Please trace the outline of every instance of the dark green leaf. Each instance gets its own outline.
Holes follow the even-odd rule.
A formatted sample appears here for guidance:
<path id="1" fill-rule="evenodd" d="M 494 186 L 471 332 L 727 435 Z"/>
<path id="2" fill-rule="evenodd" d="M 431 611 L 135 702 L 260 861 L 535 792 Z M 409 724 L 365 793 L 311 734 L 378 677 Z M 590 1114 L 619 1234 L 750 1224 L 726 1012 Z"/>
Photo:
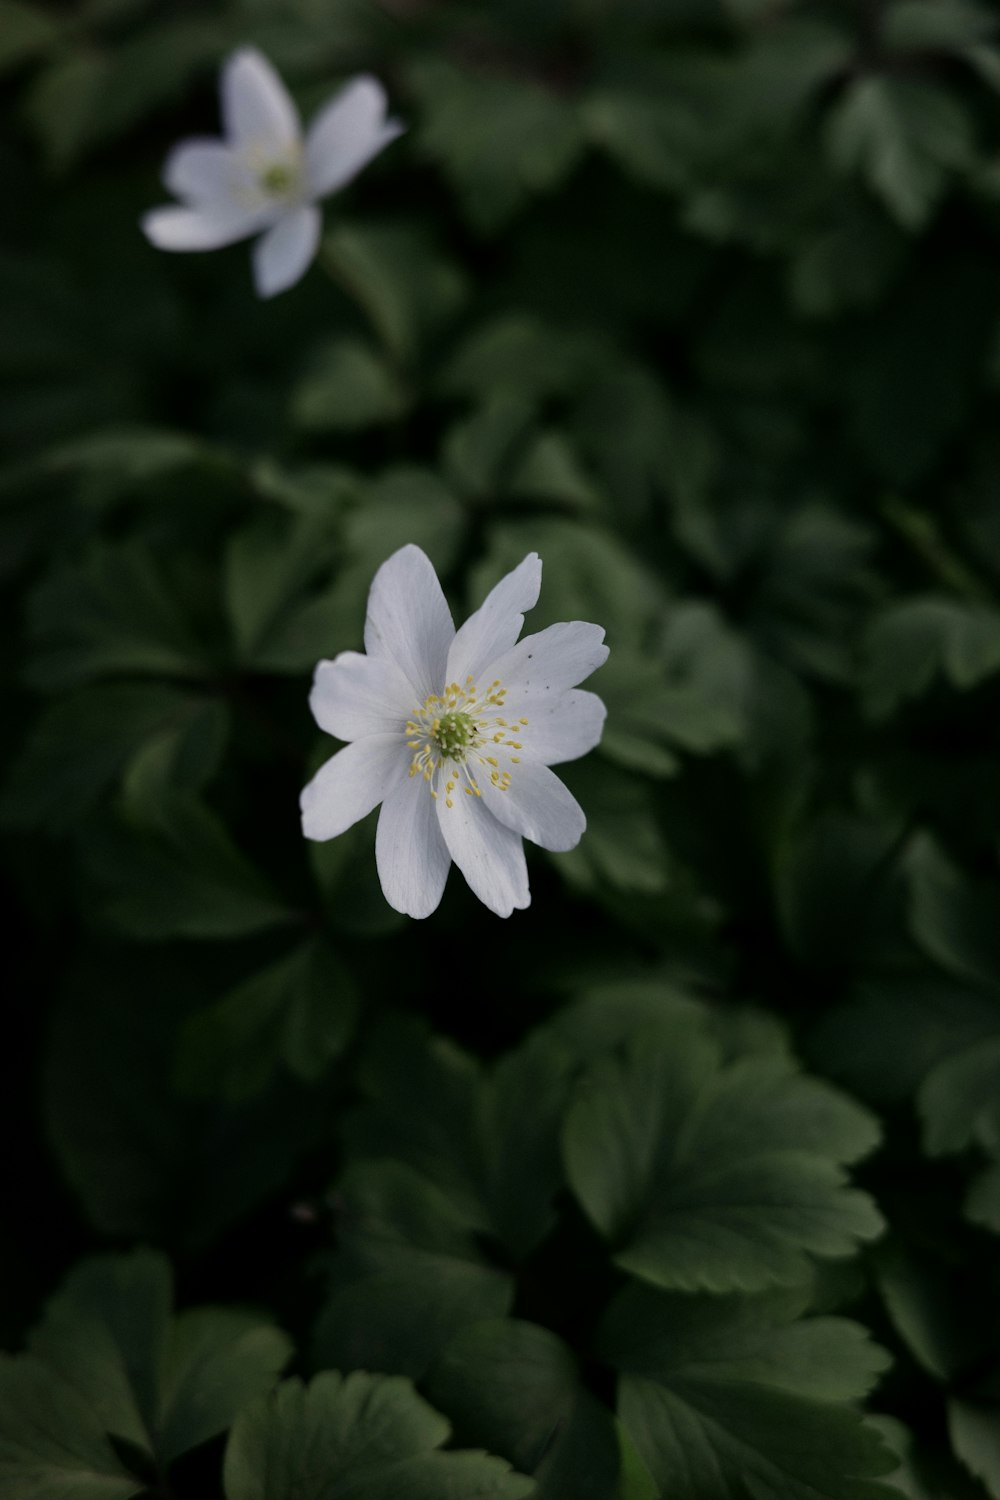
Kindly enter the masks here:
<path id="1" fill-rule="evenodd" d="M 739 1494 L 744 1487 L 757 1500 L 779 1495 L 790 1500 L 877 1500 L 897 1493 L 872 1481 L 896 1468 L 897 1459 L 848 1403 L 864 1395 L 888 1361 L 859 1326 L 832 1317 L 792 1321 L 802 1305 L 793 1298 L 690 1297 L 630 1286 L 611 1304 L 600 1339 L 601 1353 L 621 1371 L 617 1410 L 663 1494 L 678 1500 L 715 1500 L 720 1493 Z"/>
<path id="2" fill-rule="evenodd" d="M 581 148 L 580 130 L 572 103 L 530 79 L 492 77 L 485 71 L 462 70 L 445 60 L 428 56 L 410 68 L 410 78 L 422 105 L 422 130 L 418 145 L 442 167 L 459 194 L 465 212 L 474 225 L 487 230 L 506 220 L 531 195 L 544 192 L 559 184 L 573 168 Z"/>
<path id="3" fill-rule="evenodd" d="M 865 638 L 861 680 L 866 710 L 875 720 L 890 716 L 905 700 L 923 695 L 939 674 L 960 691 L 968 690 L 1000 670 L 1000 613 L 988 606 L 929 596 L 912 598 L 883 610 L 874 618 Z"/>
<path id="4" fill-rule="evenodd" d="M 970 162 L 973 144 L 970 120 L 964 108 L 937 86 L 909 79 L 867 76 L 852 83 L 828 119 L 828 140 L 831 157 L 838 169 L 860 173 L 899 223 L 912 232 L 923 227 L 943 196 L 952 174 Z"/>
<path id="5" fill-rule="evenodd" d="M 129 1256 L 96 1258 L 78 1266 L 48 1305 L 43 1320 L 29 1337 L 29 1353 L 0 1367 L 0 1387 L 6 1396 L 0 1408 L 0 1471 L 11 1499 L 45 1496 L 60 1500 L 83 1496 L 90 1500 L 137 1494 L 147 1488 L 144 1479 L 126 1475 L 107 1438 L 125 1439 L 162 1473 L 175 1458 L 227 1429 L 242 1406 L 272 1387 L 292 1350 L 285 1336 L 259 1316 L 230 1309 L 197 1309 L 171 1319 L 172 1283 L 169 1265 L 163 1256 L 141 1250 Z"/>
<path id="6" fill-rule="evenodd" d="M 95 549 L 79 564 L 69 564 L 55 571 L 38 587 L 31 599 L 29 622 L 39 649 L 27 673 L 31 683 L 45 690 L 58 690 L 107 675 L 130 674 L 201 678 L 209 668 L 206 658 L 177 599 L 160 574 L 151 550 L 139 543 Z"/>
<path id="7" fill-rule="evenodd" d="M 197 700 L 172 687 L 153 684 L 110 684 L 84 689 L 55 701 L 38 719 L 19 759 L 14 763 L 4 794 L 2 809 L 5 822 L 20 826 L 41 826 L 60 833 L 75 825 L 114 785 L 130 758 L 143 746 L 165 734 L 172 737 L 194 728 L 200 705 Z"/>
<path id="8" fill-rule="evenodd" d="M 102 833 L 85 852 L 95 878 L 106 893 L 104 912 L 113 926 L 135 938 L 151 941 L 172 937 L 215 938 L 238 936 L 288 922 L 292 915 L 245 856 L 236 848 L 223 825 L 205 805 L 190 795 L 175 791 L 155 809 L 155 821 L 151 827 Z"/>
<path id="9" fill-rule="evenodd" d="M 291 394 L 290 417 L 294 424 L 308 432 L 351 430 L 392 423 L 402 416 L 407 406 L 407 397 L 396 375 L 378 352 L 361 339 L 341 338 L 325 347 L 314 359 L 312 368 L 304 375 Z"/>
<path id="10" fill-rule="evenodd" d="M 318 1078 L 352 1041 L 360 998 L 351 976 L 329 947 L 314 941 L 297 948 L 279 962 L 261 970 L 186 1023 L 182 1035 L 177 1074 L 182 1084 L 208 1096 L 219 1090 L 229 1099 L 240 1099 L 259 1093 L 272 1077 L 279 1061 L 295 1076 L 309 1081 Z"/>
<path id="11" fill-rule="evenodd" d="M 991 1403 L 953 1398 L 948 1404 L 948 1427 L 954 1451 L 969 1472 L 981 1480 L 989 1495 L 996 1500 L 1000 1497 L 1000 1405 L 995 1401 Z"/>
<path id="12" fill-rule="evenodd" d="M 1000 889 L 995 883 L 975 882 L 965 877 L 930 835 L 921 833 L 914 836 L 906 852 L 905 867 L 910 893 L 909 925 L 912 938 L 924 952 L 942 968 L 959 979 L 995 990 L 1000 974 L 1000 941 L 995 918 Z"/>
<path id="13" fill-rule="evenodd" d="M 371 319 L 388 354 L 405 365 L 417 356 L 425 339 L 455 315 L 468 292 L 464 276 L 453 261 L 446 259 L 422 230 L 414 226 L 374 227 L 341 225 L 325 238 L 322 251 L 324 263 L 352 298 L 358 299 Z"/>
<path id="14" fill-rule="evenodd" d="M 531 1481 L 511 1473 L 508 1465 L 487 1455 L 436 1451 L 449 1435 L 448 1423 L 420 1398 L 406 1379 L 357 1372 L 345 1377 L 331 1371 L 317 1376 L 307 1388 L 298 1381 L 286 1381 L 270 1396 L 246 1409 L 235 1425 L 226 1451 L 224 1481 L 226 1500 L 335 1500 L 396 1500 L 403 1493 L 411 1500 L 516 1500 L 533 1492 Z"/>
<path id="15" fill-rule="evenodd" d="M 575 1500 L 623 1500 L 623 1453 L 611 1414 L 583 1385 L 572 1352 L 550 1331 L 518 1319 L 479 1322 L 457 1333 L 431 1367 L 425 1384 L 430 1398 L 454 1423 L 459 1440 L 482 1446 L 507 1458 L 516 1468 L 536 1479 L 538 1500 L 558 1500 L 571 1494 Z"/>
<path id="16" fill-rule="evenodd" d="M 808 1254 L 834 1258 L 850 1254 L 859 1241 L 878 1235 L 882 1220 L 869 1197 L 846 1187 L 840 1164 L 867 1154 L 878 1141 L 878 1129 L 871 1116 L 827 1085 L 796 1073 L 793 1062 L 779 1054 L 745 1057 L 722 1067 L 718 1045 L 675 1020 L 639 1031 L 622 1056 L 601 1060 L 588 1072 L 568 1115 L 564 1140 L 569 1181 L 590 1218 L 615 1249 L 616 1264 L 658 1286 L 688 1290 L 754 1290 L 775 1283 L 801 1282 L 808 1272 Z"/>

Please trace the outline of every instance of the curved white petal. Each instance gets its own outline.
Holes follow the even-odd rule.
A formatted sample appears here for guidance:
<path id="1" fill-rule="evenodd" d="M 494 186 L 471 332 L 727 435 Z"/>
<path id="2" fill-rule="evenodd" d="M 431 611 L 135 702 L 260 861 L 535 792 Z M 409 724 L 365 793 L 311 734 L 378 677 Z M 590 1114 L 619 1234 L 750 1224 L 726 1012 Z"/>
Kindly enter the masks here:
<path id="1" fill-rule="evenodd" d="M 248 237 L 257 231 L 259 224 L 252 214 L 218 211 L 216 207 L 191 208 L 171 205 L 151 210 L 144 215 L 140 222 L 143 231 L 152 244 L 158 248 L 171 251 L 196 251 L 216 249 Z"/>
<path id="2" fill-rule="evenodd" d="M 282 150 L 294 145 L 302 138 L 298 112 L 281 79 L 267 58 L 256 48 L 245 46 L 230 56 L 223 67 L 220 86 L 222 118 L 226 135 L 239 146 Z"/>
<path id="3" fill-rule="evenodd" d="M 440 693 L 445 685 L 445 671 L 449 649 L 455 633 L 451 615 L 432 564 L 419 547 L 409 543 L 392 555 L 377 571 L 369 593 L 364 635 L 366 651 L 372 656 L 392 659 L 413 686 L 419 704 L 432 693 Z"/>
<path id="4" fill-rule="evenodd" d="M 498 657 L 510 650 L 516 642 L 524 623 L 524 612 L 536 605 L 541 585 L 541 561 L 536 553 L 531 553 L 512 571 L 499 581 L 487 596 L 483 604 L 458 630 L 448 656 L 447 671 L 448 681 L 464 682 L 468 674 L 478 683 L 483 669 Z"/>
<path id="5" fill-rule="evenodd" d="M 508 692 L 508 698 L 533 697 L 545 698 L 577 685 L 607 659 L 609 649 L 603 644 L 604 628 L 590 623 L 575 621 L 555 624 L 536 634 L 524 638 L 505 654 L 488 664 L 483 675 L 490 679 L 499 678 Z"/>
<path id="6" fill-rule="evenodd" d="M 576 759 L 588 753 L 599 743 L 607 713 L 605 705 L 597 695 L 584 689 L 572 689 L 562 693 L 526 696 L 508 696 L 505 703 L 506 715 L 511 723 L 525 716 L 529 723 L 517 732 L 523 743 L 522 757 L 547 766 Z"/>
<path id="7" fill-rule="evenodd" d="M 425 918 L 438 908 L 452 861 L 437 821 L 436 805 L 423 779 L 408 779 L 385 800 L 379 816 L 376 838 L 376 863 L 384 897 L 394 909 L 414 918 Z"/>
<path id="8" fill-rule="evenodd" d="M 351 741 L 367 735 L 394 733 L 402 740 L 405 723 L 415 706 L 413 690 L 406 678 L 391 660 L 375 658 L 354 652 L 343 652 L 331 661 L 321 661 L 317 666 L 309 702 L 314 718 L 324 731 L 342 740 Z"/>
<path id="9" fill-rule="evenodd" d="M 520 764 L 508 766 L 511 778 L 508 791 L 500 791 L 484 778 L 479 778 L 482 798 L 490 812 L 506 827 L 541 847 L 553 851 L 567 851 L 577 845 L 586 827 L 586 818 L 577 801 L 554 773 L 540 763 L 521 760 Z"/>
<path id="10" fill-rule="evenodd" d="M 315 256 L 321 232 L 321 213 L 314 205 L 305 205 L 293 210 L 278 220 L 255 244 L 252 254 L 254 281 L 258 296 L 268 298 L 287 289 L 300 279 Z"/>
<path id="11" fill-rule="evenodd" d="M 386 95 L 381 83 L 372 76 L 362 75 L 351 81 L 320 110 L 308 128 L 305 145 L 306 168 L 310 190 L 315 196 L 324 196 L 345 186 L 362 168 L 404 130 L 399 121 L 385 119 Z"/>
<path id="12" fill-rule="evenodd" d="M 520 836 L 499 822 L 490 812 L 481 799 L 459 793 L 450 809 L 442 796 L 434 803 L 441 831 L 449 853 L 475 895 L 498 916 L 508 917 L 514 909 L 523 909 L 530 904 L 526 861 Z"/>
<path id="13" fill-rule="evenodd" d="M 336 837 L 369 813 L 408 776 L 407 752 L 398 735 L 368 736 L 346 746 L 323 765 L 302 792 L 300 798 L 303 834 L 308 838 L 321 841 Z"/>
<path id="14" fill-rule="evenodd" d="M 165 186 L 176 196 L 196 206 L 219 202 L 232 203 L 240 190 L 246 188 L 248 175 L 245 168 L 230 147 L 218 140 L 191 139 L 178 143 L 168 154 L 162 174 Z"/>

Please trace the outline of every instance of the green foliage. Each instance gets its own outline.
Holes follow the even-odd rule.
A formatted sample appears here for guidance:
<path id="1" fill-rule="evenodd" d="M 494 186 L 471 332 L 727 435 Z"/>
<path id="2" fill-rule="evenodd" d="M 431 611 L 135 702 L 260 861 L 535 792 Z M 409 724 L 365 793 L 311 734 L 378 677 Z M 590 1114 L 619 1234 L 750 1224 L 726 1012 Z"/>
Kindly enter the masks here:
<path id="1" fill-rule="evenodd" d="M 447 1422 L 416 1394 L 409 1381 L 357 1372 L 346 1377 L 331 1373 L 318 1375 L 307 1388 L 297 1381 L 284 1382 L 270 1397 L 249 1407 L 234 1427 L 225 1457 L 225 1493 L 228 1500 L 317 1500 L 337 1494 L 353 1494 L 368 1500 L 391 1500 L 402 1490 L 416 1500 L 516 1500 L 534 1493 L 531 1481 L 511 1473 L 503 1461 L 483 1453 L 437 1452 L 450 1433 Z"/>
<path id="2" fill-rule="evenodd" d="M 811 1496 L 816 1493 L 851 1500 L 891 1496 L 895 1491 L 873 1481 L 897 1468 L 897 1459 L 847 1403 L 862 1397 L 884 1364 L 884 1355 L 867 1344 L 863 1331 L 846 1320 L 818 1318 L 795 1322 L 795 1299 L 769 1297 L 750 1299 L 680 1297 L 633 1286 L 626 1289 L 610 1307 L 601 1337 L 603 1353 L 620 1369 L 618 1412 L 662 1492 L 693 1500 L 744 1487 L 753 1495 Z"/>
<path id="3" fill-rule="evenodd" d="M 881 1218 L 868 1199 L 845 1187 L 838 1165 L 868 1153 L 877 1142 L 877 1126 L 863 1110 L 818 1082 L 797 1077 L 787 1057 L 759 1055 L 721 1067 L 720 1049 L 687 1023 L 638 1030 L 624 1054 L 587 1074 L 566 1123 L 565 1148 L 570 1183 L 592 1221 L 617 1249 L 615 1259 L 621 1268 L 663 1288 L 727 1292 L 801 1280 L 808 1270 L 802 1251 L 822 1256 L 850 1255 L 858 1240 L 878 1234 Z"/>
<path id="4" fill-rule="evenodd" d="M 1000 781 L 1000 450 L 996 444 L 1000 23 L 982 0 L 494 0 L 216 0 L 177 9 L 142 0 L 0 1 L 4 181 L 17 208 L 0 259 L 0 557 L 8 648 L 0 840 L 13 983 L 2 1075 L 10 1148 L 0 1184 L 0 1491 L 16 1500 L 528 1496 L 593 1500 L 1000 1500 L 997 1236 L 1000 1232 Z M 375 871 L 373 816 L 324 846 L 303 844 L 296 799 L 332 747 L 307 708 L 315 664 L 362 647 L 367 588 L 380 562 L 408 542 L 433 559 L 457 621 L 532 550 L 545 566 L 530 631 L 575 618 L 605 626 L 611 658 L 592 686 L 608 708 L 601 745 L 562 773 L 588 817 L 576 850 L 529 857 L 533 903 L 501 928 L 454 878 L 432 920 L 414 924 L 387 906 Z M 244 43 L 272 57 L 307 118 L 358 72 L 380 77 L 406 133 L 326 205 L 318 259 L 295 289 L 264 303 L 253 296 L 245 244 L 191 257 L 158 253 L 138 231 L 172 143 L 216 130 L 218 65 Z"/>
<path id="5" fill-rule="evenodd" d="M 157 1484 L 175 1459 L 227 1429 L 239 1409 L 273 1385 L 292 1352 L 288 1338 L 260 1316 L 230 1308 L 199 1308 L 171 1316 L 172 1286 L 169 1265 L 162 1255 L 140 1250 L 129 1256 L 94 1259 L 76 1267 L 29 1338 L 28 1351 L 0 1365 L 0 1474 L 11 1500 L 32 1496 L 75 1497 L 131 1496 L 146 1492 L 152 1473 Z"/>

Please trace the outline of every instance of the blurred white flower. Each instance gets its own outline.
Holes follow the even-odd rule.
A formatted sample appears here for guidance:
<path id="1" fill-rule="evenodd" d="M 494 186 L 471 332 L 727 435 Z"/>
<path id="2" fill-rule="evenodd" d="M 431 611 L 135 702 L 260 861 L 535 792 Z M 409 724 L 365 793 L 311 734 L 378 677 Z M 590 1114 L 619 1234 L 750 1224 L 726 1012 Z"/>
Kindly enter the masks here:
<path id="1" fill-rule="evenodd" d="M 193 139 L 180 142 L 166 159 L 162 180 L 181 204 L 154 209 L 142 217 L 142 230 L 157 248 L 174 251 L 210 250 L 260 233 L 252 254 L 254 281 L 259 296 L 267 298 L 290 287 L 302 276 L 316 253 L 321 231 L 321 214 L 316 201 L 343 187 L 405 128 L 398 121 L 386 118 L 386 95 L 380 82 L 366 74 L 353 79 L 320 110 L 303 137 L 299 114 L 279 76 L 262 53 L 248 46 L 235 52 L 222 67 L 220 90 L 225 139 Z"/>
<path id="2" fill-rule="evenodd" d="M 530 902 L 523 837 L 553 851 L 575 848 L 587 824 L 580 806 L 548 766 L 581 757 L 599 743 L 606 711 L 597 695 L 575 688 L 608 657 L 602 627 L 578 621 L 558 624 L 518 641 L 526 611 L 538 601 L 542 563 L 534 553 L 503 578 L 457 633 L 432 563 L 418 547 L 409 544 L 392 555 L 377 571 L 370 590 L 365 628 L 366 655 L 348 651 L 318 665 L 309 704 L 320 728 L 348 743 L 318 771 L 301 796 L 303 834 L 318 841 L 338 836 L 381 803 L 376 839 L 376 861 L 383 892 L 392 907 L 413 917 L 426 917 L 438 907 L 452 860 L 481 901 L 503 918 Z"/>

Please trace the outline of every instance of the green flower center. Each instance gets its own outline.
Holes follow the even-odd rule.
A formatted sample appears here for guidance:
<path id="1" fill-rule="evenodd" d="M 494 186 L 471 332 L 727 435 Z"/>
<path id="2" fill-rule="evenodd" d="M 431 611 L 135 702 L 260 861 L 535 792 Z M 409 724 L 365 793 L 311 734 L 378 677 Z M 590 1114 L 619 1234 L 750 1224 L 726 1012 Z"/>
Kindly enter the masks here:
<path id="1" fill-rule="evenodd" d="M 259 181 L 264 192 L 271 196 L 282 196 L 288 193 L 294 185 L 296 178 L 295 172 L 289 165 L 282 163 L 273 163 L 259 174 Z"/>
<path id="2" fill-rule="evenodd" d="M 444 804 L 450 810 L 457 790 L 473 798 L 482 796 L 477 778 L 486 777 L 493 788 L 503 793 L 510 788 L 512 772 L 497 759 L 502 753 L 511 767 L 519 765 L 521 756 L 506 754 L 511 750 L 520 752 L 523 747 L 518 735 L 523 735 L 529 723 L 525 716 L 511 722 L 503 716 L 506 690 L 497 678 L 481 693 L 471 677 L 467 677 L 464 686 L 452 681 L 441 694 L 430 694 L 405 723 L 406 745 L 413 753 L 409 771 L 410 778 L 419 777 L 427 784 L 432 798 L 439 798 L 438 782 L 443 782 Z"/>
<path id="3" fill-rule="evenodd" d="M 460 711 L 451 711 L 443 714 L 436 722 L 432 731 L 432 737 L 439 750 L 442 757 L 458 760 L 464 759 L 464 753 L 473 742 L 476 735 L 476 726 L 470 714 Z"/>

